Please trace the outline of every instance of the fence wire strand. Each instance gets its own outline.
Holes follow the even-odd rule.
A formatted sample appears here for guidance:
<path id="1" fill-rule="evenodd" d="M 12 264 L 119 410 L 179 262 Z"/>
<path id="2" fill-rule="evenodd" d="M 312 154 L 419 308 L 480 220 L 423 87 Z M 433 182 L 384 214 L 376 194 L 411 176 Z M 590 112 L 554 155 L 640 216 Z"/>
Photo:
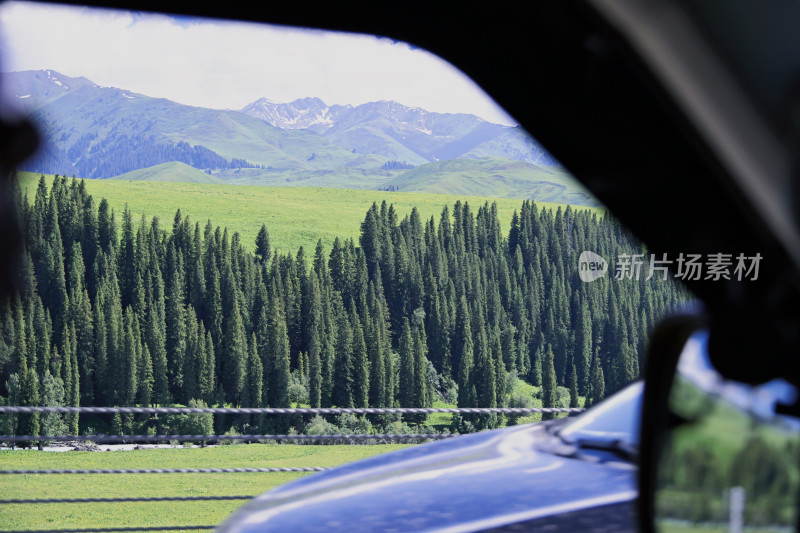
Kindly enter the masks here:
<path id="1" fill-rule="evenodd" d="M 216 407 L 212 408 L 170 407 L 83 407 L 61 406 L 54 407 L 32 406 L 0 406 L 0 413 L 51 413 L 124 414 L 280 414 L 284 415 L 299 414 L 423 414 L 443 413 L 458 414 L 517 414 L 521 415 L 539 413 L 580 413 L 586 409 L 580 408 L 423 408 L 260 408 L 228 408 Z"/>
<path id="2" fill-rule="evenodd" d="M 258 468 L 255 467 L 251 468 L 205 468 L 183 469 L 50 469 L 34 470 L 36 469 L 20 470 L 0 470 L 0 475 L 47 475 L 70 474 L 173 474 L 182 473 L 195 474 L 218 473 L 266 473 L 289 472 L 321 472 L 329 469 L 325 467 L 280 467 Z"/>
<path id="3" fill-rule="evenodd" d="M 104 533 L 127 532 L 165 531 L 179 531 L 202 530 L 213 530 L 218 526 L 212 525 L 194 525 L 192 526 L 167 526 L 145 527 L 126 527 L 104 528 L 68 529 L 24 530 L 4 530 L 0 533 Z"/>
<path id="4" fill-rule="evenodd" d="M 245 496 L 196 496 L 174 497 L 130 497 L 108 498 L 54 498 L 32 499 L 0 499 L 0 504 L 48 504 L 52 503 L 63 504 L 105 503 L 142 502 L 177 502 L 210 501 L 249 500 L 255 497 L 254 495 L 247 495 Z"/>
<path id="5" fill-rule="evenodd" d="M 361 443 L 372 440 L 381 441 L 396 441 L 437 440 L 458 436 L 455 434 L 362 434 L 340 435 L 269 435 L 259 434 L 237 435 L 90 435 L 84 436 L 72 435 L 52 436 L 32 435 L 0 436 L 0 442 L 4 441 L 9 443 L 39 441 L 44 442 L 90 442 L 111 444 L 116 443 L 146 443 L 176 441 L 181 442 L 238 441 L 331 441 L 353 443 Z"/>

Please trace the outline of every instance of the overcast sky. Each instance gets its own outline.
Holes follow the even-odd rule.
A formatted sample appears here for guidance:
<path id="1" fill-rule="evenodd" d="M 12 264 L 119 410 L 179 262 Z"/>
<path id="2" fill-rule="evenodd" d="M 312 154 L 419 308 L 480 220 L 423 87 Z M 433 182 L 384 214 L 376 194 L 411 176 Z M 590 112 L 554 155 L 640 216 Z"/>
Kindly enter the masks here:
<path id="1" fill-rule="evenodd" d="M 471 113 L 495 123 L 516 124 L 477 85 L 450 64 L 425 51 L 386 39 L 372 36 L 294 29 L 265 25 L 168 16 L 19 2 L 0 2 L 0 65 L 3 71 L 52 69 L 71 77 L 84 76 L 100 85 L 117 87 L 186 104 L 221 109 L 238 109 L 264 96 L 275 102 L 288 102 L 306 96 L 318 96 L 328 104 L 356 104 L 379 100 L 394 100 L 408 106 L 417 106 L 431 111 Z"/>

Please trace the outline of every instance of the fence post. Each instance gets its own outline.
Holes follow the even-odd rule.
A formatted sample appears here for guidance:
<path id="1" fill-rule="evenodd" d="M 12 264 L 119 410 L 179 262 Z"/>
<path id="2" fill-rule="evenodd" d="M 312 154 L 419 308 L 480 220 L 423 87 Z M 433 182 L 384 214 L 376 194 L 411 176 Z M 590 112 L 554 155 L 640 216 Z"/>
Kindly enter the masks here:
<path id="1" fill-rule="evenodd" d="M 729 529 L 730 533 L 743 533 L 744 518 L 743 516 L 745 503 L 745 489 L 740 486 L 730 488 L 729 503 Z"/>

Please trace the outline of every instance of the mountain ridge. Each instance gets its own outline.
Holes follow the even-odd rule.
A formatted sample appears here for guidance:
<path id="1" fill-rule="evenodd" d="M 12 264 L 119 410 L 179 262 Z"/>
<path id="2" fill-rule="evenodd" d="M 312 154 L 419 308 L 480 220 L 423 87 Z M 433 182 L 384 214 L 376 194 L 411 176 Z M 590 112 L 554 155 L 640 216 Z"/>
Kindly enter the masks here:
<path id="1" fill-rule="evenodd" d="M 460 157 L 474 158 L 486 156 L 504 156 L 536 164 L 556 166 L 557 162 L 519 126 L 506 126 L 489 122 L 475 115 L 460 113 L 436 113 L 417 107 L 410 107 L 391 100 L 383 100 L 355 105 L 329 105 L 317 97 L 305 97 L 286 103 L 276 103 L 266 98 L 259 99 L 244 107 L 243 112 L 262 119 L 276 127 L 288 129 L 310 129 L 357 153 L 374 153 L 416 164 Z"/>
<path id="2" fill-rule="evenodd" d="M 370 189 L 437 190 L 540 200 L 569 201 L 579 205 L 594 205 L 580 185 L 561 187 L 561 181 L 543 183 L 541 168 L 556 168 L 558 176 L 566 175 L 554 159 L 520 127 L 493 124 L 473 115 L 461 113 L 437 113 L 387 100 L 351 105 L 328 105 L 319 97 L 305 97 L 289 103 L 276 103 L 263 97 L 239 110 L 221 110 L 187 105 L 114 87 L 103 87 L 84 77 L 71 78 L 51 69 L 6 74 L 5 94 L 30 113 L 43 135 L 43 149 L 20 169 L 95 178 L 174 180 L 185 179 L 272 186 L 281 185 Z M 524 162 L 510 174 L 491 170 L 506 161 Z M 446 161 L 462 161 L 453 165 L 435 165 Z M 425 167 L 416 172 L 411 167 Z"/>

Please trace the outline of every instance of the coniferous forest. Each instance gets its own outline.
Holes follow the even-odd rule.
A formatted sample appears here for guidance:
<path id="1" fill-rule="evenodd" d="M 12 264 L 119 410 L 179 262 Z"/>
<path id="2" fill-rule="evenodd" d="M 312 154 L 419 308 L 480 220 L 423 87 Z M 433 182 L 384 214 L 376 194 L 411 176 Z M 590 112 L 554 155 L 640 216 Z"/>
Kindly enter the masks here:
<path id="1" fill-rule="evenodd" d="M 266 226 L 251 244 L 208 221 L 192 221 L 178 210 L 172 221 L 149 219 L 126 210 L 118 214 L 86 193 L 84 181 L 57 177 L 48 190 L 43 176 L 33 199 L 15 192 L 25 244 L 19 267 L 19 293 L 0 304 L 0 401 L 14 405 L 148 406 L 181 405 L 285 407 L 293 403 L 345 407 L 430 406 L 437 398 L 462 406 L 503 407 L 510 375 L 541 387 L 543 405 L 555 406 L 558 386 L 568 388 L 573 406 L 581 395 L 592 404 L 639 377 L 649 330 L 659 318 L 678 308 L 688 295 L 677 283 L 659 277 L 615 280 L 613 274 L 588 284 L 579 280 L 577 258 L 586 249 L 610 258 L 643 250 L 612 217 L 569 207 L 553 212 L 524 201 L 504 235 L 494 205 L 471 206 L 465 201 L 444 207 L 438 219 L 421 220 L 416 210 L 400 220 L 392 205 L 374 203 L 364 216 L 359 240 L 337 239 L 330 250 L 273 251 Z M 5 416 L 0 431 L 19 434 L 79 433 L 77 414 Z M 263 430 L 270 422 L 256 417 L 240 417 L 233 423 Z M 498 417 L 475 417 L 474 427 L 496 426 Z M 136 430 L 131 416 L 123 422 L 127 431 Z"/>

